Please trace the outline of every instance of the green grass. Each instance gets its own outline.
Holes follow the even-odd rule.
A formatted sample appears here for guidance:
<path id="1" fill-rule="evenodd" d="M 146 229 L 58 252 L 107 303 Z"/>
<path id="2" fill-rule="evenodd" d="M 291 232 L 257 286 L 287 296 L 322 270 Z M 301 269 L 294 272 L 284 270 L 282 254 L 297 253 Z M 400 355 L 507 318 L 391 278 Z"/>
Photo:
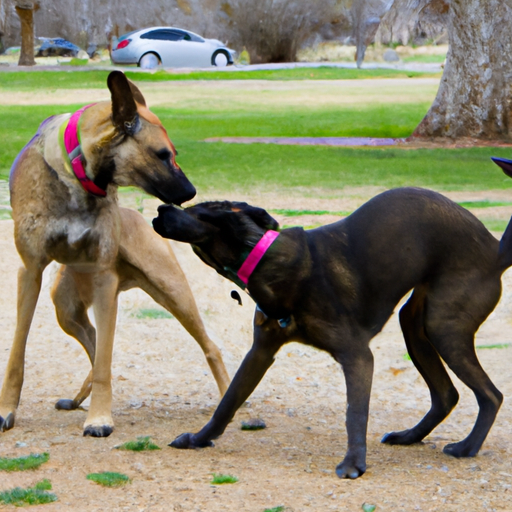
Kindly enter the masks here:
<path id="1" fill-rule="evenodd" d="M 421 149 L 410 151 L 395 149 L 363 149 L 310 146 L 245 145 L 212 143 L 205 147 L 204 143 L 190 142 L 180 149 L 179 163 L 198 189 L 214 189 L 227 191 L 250 190 L 260 187 L 265 189 L 294 188 L 313 189 L 317 188 L 331 191 L 334 197 L 345 187 L 378 186 L 388 188 L 404 186 L 418 186 L 442 190 L 467 190 L 512 189 L 512 182 L 490 160 L 491 156 L 505 155 L 505 150 L 488 148 L 452 149 Z"/>
<path id="2" fill-rule="evenodd" d="M 485 349 L 502 349 L 509 348 L 512 344 L 512 343 L 504 343 L 502 344 L 498 344 L 480 345 L 476 345 L 476 349 L 478 350 Z M 403 355 L 403 360 L 406 361 L 411 361 L 411 359 L 408 353 L 407 353 Z"/>
<path id="3" fill-rule="evenodd" d="M 480 219 L 481 221 L 489 231 L 491 231 L 503 233 L 505 230 L 509 222 L 508 220 L 483 219 Z"/>
<path id="4" fill-rule="evenodd" d="M 444 62 L 447 56 L 442 54 L 440 55 L 413 55 L 404 57 L 400 60 L 407 63 L 409 62 L 420 63 L 438 63 L 440 64 Z"/>
<path id="5" fill-rule="evenodd" d="M 331 80 L 377 78 L 412 78 L 422 76 L 440 76 L 436 74 L 413 72 L 389 69 L 364 69 L 338 68 L 323 66 L 317 68 L 301 67 L 290 69 L 242 71 L 231 69 L 223 71 L 165 72 L 167 71 L 147 72 L 125 70 L 125 74 L 131 79 L 137 82 L 153 82 L 197 80 Z M 105 88 L 109 70 L 73 71 L 73 65 L 69 65 L 61 71 L 26 71 L 0 73 L 0 90 L 24 91 L 41 89 L 52 91 L 59 89 L 75 89 Z"/>
<path id="6" fill-rule="evenodd" d="M 472 201 L 460 202 L 457 203 L 465 208 L 484 208 L 495 207 L 508 206 L 512 206 L 512 202 L 508 201 L 500 201 L 483 200 L 479 201 Z"/>
<path id="7" fill-rule="evenodd" d="M 174 318 L 173 315 L 166 310 L 162 309 L 150 308 L 145 309 L 140 309 L 135 313 L 134 317 L 141 319 L 167 319 Z"/>
<path id="8" fill-rule="evenodd" d="M 39 468 L 40 466 L 48 461 L 50 457 L 49 453 L 45 452 L 40 454 L 31 454 L 26 456 L 15 458 L 8 458 L 0 457 L 0 471 L 8 471 L 6 472 L 31 470 Z"/>
<path id="9" fill-rule="evenodd" d="M 268 209 L 269 212 L 285 216 L 289 216 L 293 217 L 309 215 L 314 216 L 328 215 L 347 216 L 352 212 L 333 211 L 323 210 L 306 210 L 284 209 Z"/>
<path id="10" fill-rule="evenodd" d="M 507 348 L 511 346 L 511 343 L 502 343 L 504 344 L 499 344 L 481 345 L 477 345 L 476 348 L 479 349 L 502 349 Z"/>
<path id="11" fill-rule="evenodd" d="M 86 478 L 100 485 L 107 487 L 120 487 L 125 485 L 131 481 L 128 476 L 120 473 L 114 472 L 102 472 L 100 473 L 94 473 L 88 474 Z"/>
<path id="12" fill-rule="evenodd" d="M 226 484 L 230 484 L 238 482 L 238 478 L 235 476 L 225 474 L 215 473 L 212 476 L 211 484 L 216 485 Z"/>
<path id="13" fill-rule="evenodd" d="M 136 441 L 131 441 L 124 443 L 120 446 L 116 446 L 117 449 L 134 451 L 138 452 L 143 451 L 159 450 L 162 449 L 151 441 L 149 436 L 139 436 Z"/>
<path id="14" fill-rule="evenodd" d="M 285 511 L 285 507 L 283 506 L 276 506 L 278 507 L 268 508 L 263 511 L 265 512 L 283 512 Z"/>
<path id="15" fill-rule="evenodd" d="M 331 191 L 334 196 L 340 194 L 344 187 L 377 186 L 387 188 L 403 186 L 422 186 L 439 190 L 469 190 L 512 189 L 512 182 L 490 160 L 491 156 L 508 156 L 508 148 L 427 149 L 405 150 L 392 147 L 382 148 L 356 148 L 309 146 L 287 146 L 264 144 L 240 144 L 206 143 L 205 138 L 233 136 L 305 136 L 384 137 L 399 138 L 409 136 L 427 111 L 429 103 L 398 103 L 358 105 L 342 104 L 327 107 L 313 104 L 297 108 L 259 105 L 242 108 L 219 103 L 207 109 L 157 107 L 153 109 L 161 119 L 179 151 L 178 162 L 199 191 L 230 191 L 303 188 L 306 192 L 320 189 Z M 73 111 L 81 105 L 46 106 L 0 106 L 0 138 L 7 142 L 0 153 L 0 178 L 6 179 L 14 158 L 33 135 L 42 120 L 53 114 Z M 36 94 L 39 86 L 59 88 L 104 86 L 106 71 L 72 72 L 24 72 L 0 73 L 0 88 L 29 89 Z M 349 72 L 335 68 L 319 68 L 318 72 Z M 142 75 L 148 80 L 161 79 L 159 73 Z"/>
<path id="16" fill-rule="evenodd" d="M 243 107 L 223 110 L 219 109 L 203 110 L 156 107 L 152 109 L 160 118 L 168 130 L 171 138 L 178 146 L 180 157 L 182 152 L 180 145 L 181 141 L 200 141 L 208 138 L 225 137 L 362 137 L 402 138 L 409 136 L 428 110 L 429 104 L 424 102 L 416 104 L 398 104 L 354 105 L 286 107 L 266 107 L 262 105 L 253 108 Z M 254 144 L 257 149 L 264 148 L 265 144 Z"/>
<path id="17" fill-rule="evenodd" d="M 0 220 L 4 220 L 11 219 L 12 217 L 11 210 L 9 209 L 4 208 L 0 207 Z"/>
<path id="18" fill-rule="evenodd" d="M 11 490 L 0 492 L 0 503 L 3 503 L 7 505 L 13 505 L 18 507 L 28 505 L 32 505 L 45 504 L 57 501 L 58 497 L 54 494 L 46 491 L 53 489 L 49 480 L 46 479 L 36 484 L 34 487 L 24 489 L 19 487 L 17 487 Z"/>

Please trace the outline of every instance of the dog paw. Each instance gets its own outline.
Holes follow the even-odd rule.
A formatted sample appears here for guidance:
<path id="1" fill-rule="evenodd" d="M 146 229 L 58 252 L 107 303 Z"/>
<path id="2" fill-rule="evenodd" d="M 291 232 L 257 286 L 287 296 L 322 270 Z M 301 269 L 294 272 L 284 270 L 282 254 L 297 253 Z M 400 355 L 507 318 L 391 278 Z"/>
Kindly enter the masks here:
<path id="1" fill-rule="evenodd" d="M 0 432 L 4 432 L 13 428 L 15 422 L 15 418 L 13 413 L 8 413 L 4 419 L 1 415 L 0 418 Z"/>
<path id="2" fill-rule="evenodd" d="M 336 473 L 339 478 L 348 479 L 355 479 L 361 476 L 365 473 L 366 469 L 366 464 L 364 463 L 358 464 L 351 461 L 347 461 L 347 458 L 336 467 Z"/>
<path id="3" fill-rule="evenodd" d="M 393 445 L 408 445 L 420 442 L 422 438 L 418 439 L 414 434 L 411 429 L 398 432 L 393 432 L 385 434 L 381 439 L 381 443 Z"/>
<path id="4" fill-rule="evenodd" d="M 448 455 L 458 458 L 469 457 L 474 457 L 478 453 L 478 449 L 475 449 L 463 441 L 462 442 L 449 444 L 443 448 L 443 452 Z"/>
<path id="5" fill-rule="evenodd" d="M 83 432 L 83 436 L 100 437 L 108 437 L 113 431 L 115 427 L 107 425 L 99 426 L 94 426 L 90 425 L 85 427 Z"/>
<path id="6" fill-rule="evenodd" d="M 195 434 L 185 433 L 177 437 L 174 441 L 169 444 L 171 447 L 179 449 L 189 449 L 209 447 L 213 447 L 214 443 L 208 440 L 202 443 L 197 442 L 194 435 Z"/>
<path id="7" fill-rule="evenodd" d="M 55 404 L 55 408 L 58 410 L 74 410 L 78 407 L 73 399 L 60 399 Z"/>

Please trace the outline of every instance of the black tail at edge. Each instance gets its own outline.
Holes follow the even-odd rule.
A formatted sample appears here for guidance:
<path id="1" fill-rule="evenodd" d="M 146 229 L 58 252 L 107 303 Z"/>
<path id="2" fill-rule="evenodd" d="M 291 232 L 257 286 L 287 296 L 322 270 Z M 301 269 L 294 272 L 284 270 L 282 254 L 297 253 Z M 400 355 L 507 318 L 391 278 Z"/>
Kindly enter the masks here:
<path id="1" fill-rule="evenodd" d="M 503 271 L 512 266 L 512 217 L 500 241 L 498 257 L 498 264 L 501 270 Z M 512 160 L 495 157 L 490 157 L 504 172 L 507 176 L 512 177 Z"/>

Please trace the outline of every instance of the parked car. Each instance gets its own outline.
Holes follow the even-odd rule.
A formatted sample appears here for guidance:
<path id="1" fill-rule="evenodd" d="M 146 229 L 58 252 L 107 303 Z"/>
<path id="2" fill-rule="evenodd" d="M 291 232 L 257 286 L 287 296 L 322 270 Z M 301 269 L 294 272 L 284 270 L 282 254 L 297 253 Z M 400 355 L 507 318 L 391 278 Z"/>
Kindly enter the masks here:
<path id="1" fill-rule="evenodd" d="M 112 41 L 111 59 L 114 64 L 136 64 L 142 68 L 151 69 L 159 66 L 168 67 L 204 67 L 215 66 L 222 67 L 232 64 L 235 51 L 224 46 L 222 42 L 214 39 L 206 39 L 194 33 L 173 27 L 153 27 L 127 33 Z"/>
<path id="2" fill-rule="evenodd" d="M 39 41 L 41 41 L 41 46 L 36 51 L 36 57 L 59 56 L 68 56 L 75 57 L 82 50 L 78 46 L 62 38 L 56 38 L 38 37 Z"/>

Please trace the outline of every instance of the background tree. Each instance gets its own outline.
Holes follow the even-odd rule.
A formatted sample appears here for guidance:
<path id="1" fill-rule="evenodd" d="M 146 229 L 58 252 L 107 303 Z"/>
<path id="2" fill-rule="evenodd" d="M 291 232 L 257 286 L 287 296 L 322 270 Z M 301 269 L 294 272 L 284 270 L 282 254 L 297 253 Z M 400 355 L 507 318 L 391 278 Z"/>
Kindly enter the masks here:
<path id="1" fill-rule="evenodd" d="M 449 49 L 443 75 L 437 95 L 429 111 L 414 132 L 413 137 L 437 138 L 435 137 L 493 139 L 512 140 L 512 0 L 430 0 L 430 9 L 448 10 L 447 23 L 449 42 Z"/>
<path id="2" fill-rule="evenodd" d="M 229 12 L 232 21 L 233 37 L 238 47 L 245 47 L 249 53 L 252 64 L 270 62 L 294 62 L 297 58 L 297 52 L 301 45 L 305 41 L 320 27 L 329 21 L 333 14 L 336 4 L 335 0 L 239 0 L 231 0 Z"/>
<path id="3" fill-rule="evenodd" d="M 21 22 L 21 50 L 18 65 L 29 66 L 36 64 L 34 56 L 34 27 L 33 16 L 34 4 L 27 2 L 17 2 L 15 8 Z"/>
<path id="4" fill-rule="evenodd" d="M 392 6 L 382 17 L 378 30 L 375 36 L 375 42 L 386 45 L 396 43 L 403 45 L 414 44 L 421 45 L 440 40 L 445 43 L 447 42 L 446 19 L 448 8 L 447 4 L 437 5 L 433 4 L 431 0 L 395 0 Z"/>
<path id="5" fill-rule="evenodd" d="M 353 37 L 356 47 L 356 52 L 355 59 L 359 69 L 362 64 L 367 46 L 373 42 L 381 20 L 382 16 L 390 9 L 393 4 L 394 0 L 354 0 L 351 10 L 353 33 Z"/>

